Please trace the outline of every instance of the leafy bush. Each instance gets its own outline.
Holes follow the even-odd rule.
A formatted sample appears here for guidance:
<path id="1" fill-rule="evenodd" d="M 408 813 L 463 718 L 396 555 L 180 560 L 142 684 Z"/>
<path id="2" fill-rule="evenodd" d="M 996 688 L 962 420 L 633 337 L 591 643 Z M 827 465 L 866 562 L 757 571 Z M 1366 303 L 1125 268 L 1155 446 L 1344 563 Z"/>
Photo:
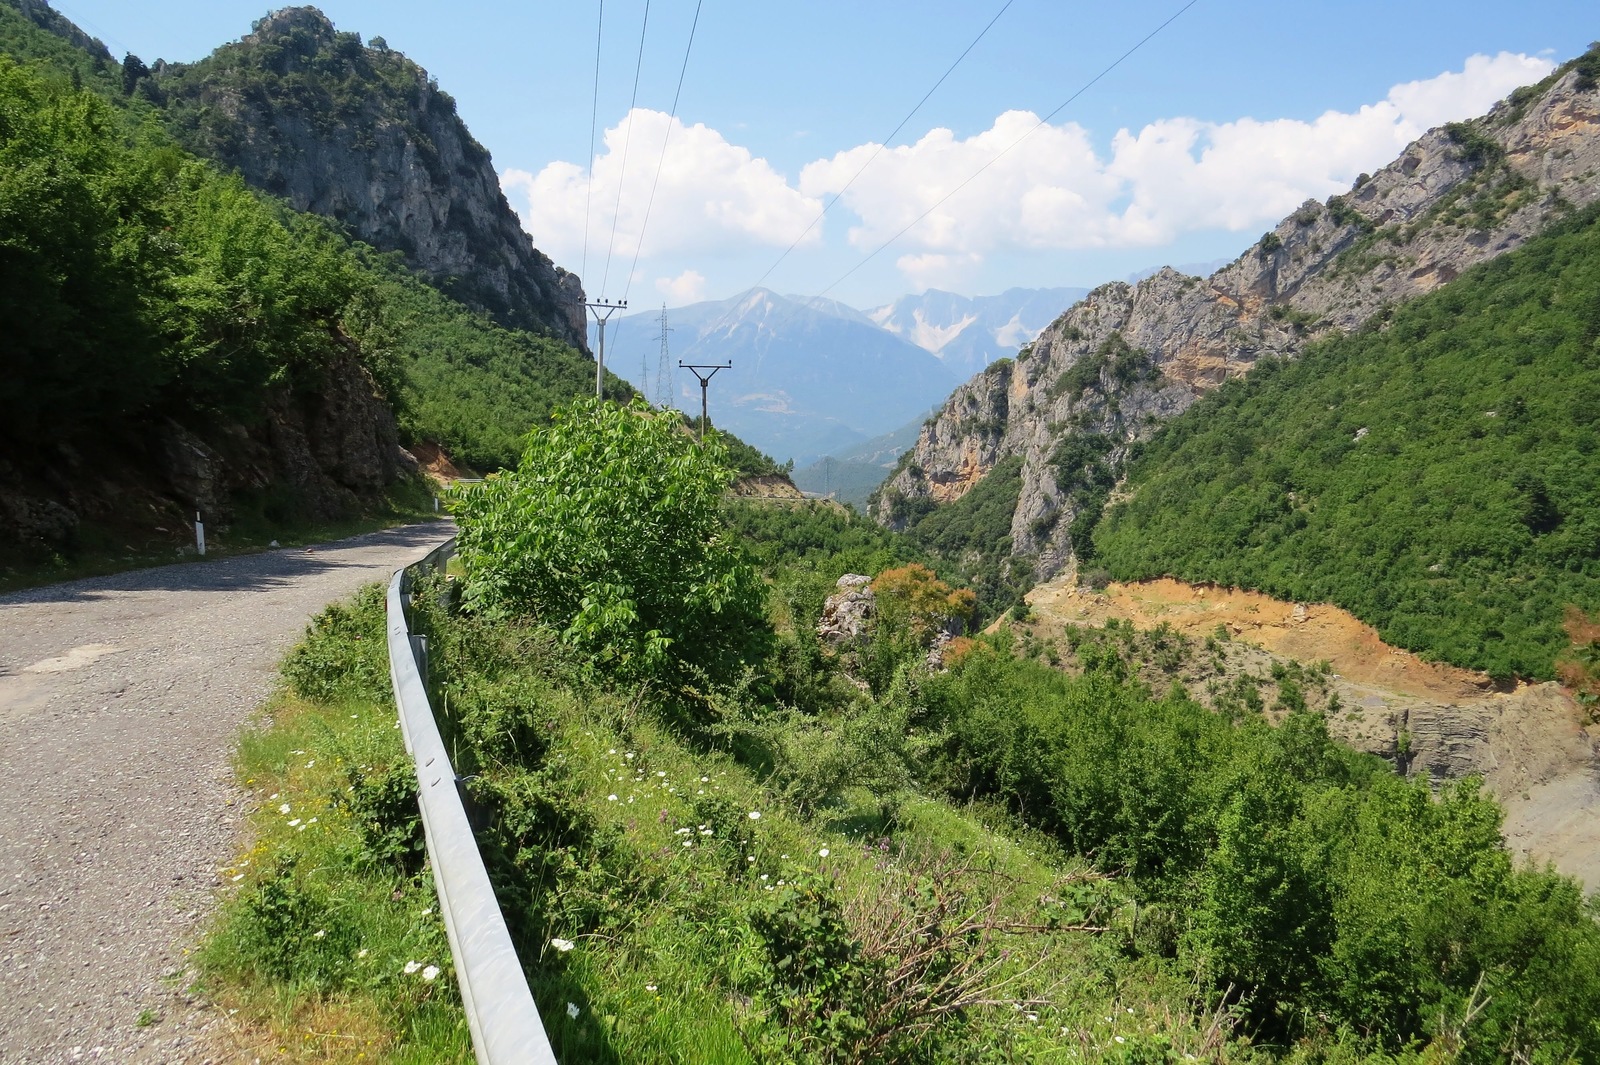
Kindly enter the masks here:
<path id="1" fill-rule="evenodd" d="M 333 603 L 317 614 L 306 630 L 304 638 L 286 656 L 280 670 L 292 690 L 302 698 L 329 703 L 344 699 L 362 699 L 385 705 L 393 703 L 386 637 L 386 589 L 377 583 L 362 588 L 349 603 Z"/>
<path id="2" fill-rule="evenodd" d="M 460 523 L 460 554 L 466 570 L 462 602 L 466 609 L 493 617 L 526 617 L 560 633 L 563 640 L 604 668 L 623 676 L 682 685 L 698 674 L 725 684 L 766 653 L 771 633 L 762 613 L 764 594 L 757 574 L 726 535 L 719 517 L 722 493 L 732 478 L 715 437 L 702 446 L 683 434 L 673 415 L 657 415 L 640 402 L 621 408 L 586 398 L 556 413 L 549 427 L 533 431 L 517 470 L 470 488 L 451 505 Z"/>

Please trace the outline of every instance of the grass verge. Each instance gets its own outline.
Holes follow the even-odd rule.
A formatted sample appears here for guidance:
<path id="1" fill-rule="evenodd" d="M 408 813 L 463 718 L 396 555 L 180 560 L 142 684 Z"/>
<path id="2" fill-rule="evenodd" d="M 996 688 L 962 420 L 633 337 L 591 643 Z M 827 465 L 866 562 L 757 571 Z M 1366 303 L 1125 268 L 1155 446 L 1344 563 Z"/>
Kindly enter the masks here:
<path id="1" fill-rule="evenodd" d="M 381 587 L 373 584 L 350 603 L 329 608 L 284 663 L 290 688 L 268 705 L 265 723 L 243 735 L 237 759 L 238 777 L 257 802 L 250 823 L 254 844 L 224 874 L 227 892 L 214 927 L 196 956 L 204 991 L 245 1026 L 246 1040 L 263 1060 L 322 1062 L 468 1063 L 472 1060 L 469 1036 L 415 812 L 415 779 L 388 696 Z"/>

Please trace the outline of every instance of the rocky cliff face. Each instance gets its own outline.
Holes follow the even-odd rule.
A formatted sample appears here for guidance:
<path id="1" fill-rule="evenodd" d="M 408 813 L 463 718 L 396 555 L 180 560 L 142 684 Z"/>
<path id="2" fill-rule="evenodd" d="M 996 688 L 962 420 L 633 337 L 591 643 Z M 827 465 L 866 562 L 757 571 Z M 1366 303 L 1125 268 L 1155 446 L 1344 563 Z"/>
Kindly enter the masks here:
<path id="1" fill-rule="evenodd" d="M 403 252 L 408 262 L 453 296 L 489 311 L 501 324 L 550 334 L 586 351 L 582 283 L 535 248 L 504 197 L 489 155 L 456 115 L 454 102 L 419 66 L 375 40 L 366 48 L 357 34 L 339 32 L 318 9 L 301 7 L 281 9 L 256 23 L 252 34 L 193 65 L 158 65 L 154 79 L 174 132 L 189 149 L 238 170 L 250 184 L 286 199 L 296 208 L 338 220 L 359 238 L 381 249 Z"/>
<path id="2" fill-rule="evenodd" d="M 1324 204 L 1310 200 L 1237 260 L 1204 280 L 1166 269 L 1134 285 L 1117 282 L 1092 291 L 1009 362 L 996 364 L 957 389 L 880 492 L 872 513 L 889 525 L 910 511 L 907 500 L 954 501 L 1004 458 L 1021 456 L 1024 480 L 1011 527 L 1014 554 L 1034 557 L 1039 578 L 1059 572 L 1073 560 L 1071 530 L 1080 510 L 1099 509 L 1130 445 L 1228 378 L 1245 373 L 1264 356 L 1294 357 L 1311 340 L 1335 330 L 1351 330 L 1383 316 L 1385 309 L 1447 283 L 1469 267 L 1517 247 L 1549 223 L 1600 198 L 1600 97 L 1593 74 L 1568 66 L 1539 87 L 1521 90 L 1481 119 L 1432 131 L 1413 143 L 1396 161 Z"/>
<path id="3" fill-rule="evenodd" d="M 85 522 L 130 543 L 190 543 L 189 523 L 197 511 L 214 531 L 228 526 L 245 508 L 256 509 L 271 523 L 336 519 L 357 513 L 387 487 L 417 468 L 415 460 L 399 446 L 393 414 L 379 386 L 354 355 L 333 360 L 315 381 L 298 388 L 278 385 L 264 398 L 262 418 L 248 425 L 233 423 L 197 430 L 167 418 L 136 438 L 101 441 L 95 448 L 59 445 L 40 461 L 25 464 L 0 459 L 0 545 L 34 552 L 72 549 Z"/>

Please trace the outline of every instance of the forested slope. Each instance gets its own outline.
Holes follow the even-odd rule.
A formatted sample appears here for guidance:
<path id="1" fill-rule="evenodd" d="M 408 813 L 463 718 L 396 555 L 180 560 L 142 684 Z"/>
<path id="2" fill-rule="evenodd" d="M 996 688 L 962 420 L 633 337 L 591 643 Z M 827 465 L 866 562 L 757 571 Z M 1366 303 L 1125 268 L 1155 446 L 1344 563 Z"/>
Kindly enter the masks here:
<path id="1" fill-rule="evenodd" d="M 1258 589 L 1285 599 L 1334 602 L 1374 625 L 1392 643 L 1499 675 L 1547 678 L 1565 641 L 1563 607 L 1600 608 L 1600 289 L 1600 213 L 1591 208 L 1524 246 L 1399 309 L 1387 323 L 1312 346 L 1298 362 L 1260 363 L 1249 377 L 1229 382 L 1158 432 L 1128 474 L 1128 500 L 1110 508 L 1095 540 L 1098 559 L 1119 579 L 1166 575 Z"/>
<path id="2" fill-rule="evenodd" d="M 514 463 L 520 436 L 556 404 L 593 388 L 593 360 L 560 339 L 505 327 L 439 292 L 412 272 L 397 253 L 382 253 L 350 239 L 338 223 L 296 211 L 180 148 L 163 126 L 162 96 L 131 58 L 124 67 L 39 0 L 3 0 L 0 9 L 0 325 L 8 339 L 8 373 L 0 385 L 0 537 L 37 556 L 72 555 L 88 538 L 137 546 L 176 542 L 197 509 L 216 527 L 241 518 L 272 525 L 345 516 L 374 504 L 407 474 L 402 442 L 434 440 L 480 468 Z M 612 377 L 610 393 L 625 398 L 633 391 Z"/>

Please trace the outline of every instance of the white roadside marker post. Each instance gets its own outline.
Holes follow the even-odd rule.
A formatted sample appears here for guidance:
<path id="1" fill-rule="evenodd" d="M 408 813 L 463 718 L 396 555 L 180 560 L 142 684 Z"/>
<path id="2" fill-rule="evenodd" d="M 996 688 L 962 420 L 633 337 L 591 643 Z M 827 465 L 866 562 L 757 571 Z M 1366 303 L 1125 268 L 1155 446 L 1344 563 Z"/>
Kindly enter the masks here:
<path id="1" fill-rule="evenodd" d="M 206 553 L 205 532 L 200 513 L 197 511 L 194 525 L 195 529 L 196 546 L 198 555 L 203 557 Z"/>

